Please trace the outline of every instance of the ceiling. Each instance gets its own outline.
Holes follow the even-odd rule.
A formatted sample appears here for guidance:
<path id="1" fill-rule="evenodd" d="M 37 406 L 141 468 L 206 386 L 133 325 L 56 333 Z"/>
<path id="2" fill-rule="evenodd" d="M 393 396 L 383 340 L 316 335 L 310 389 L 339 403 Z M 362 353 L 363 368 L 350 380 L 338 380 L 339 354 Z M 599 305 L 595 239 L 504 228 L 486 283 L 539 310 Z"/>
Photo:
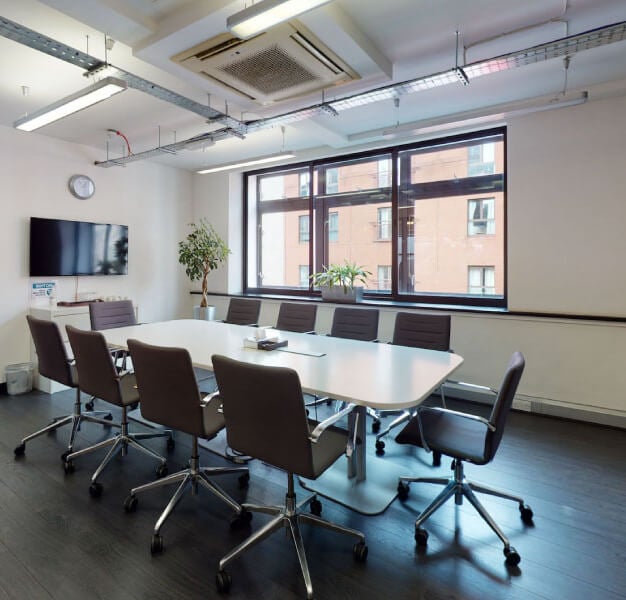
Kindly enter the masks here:
<path id="1" fill-rule="evenodd" d="M 245 0 L 80 0 L 0 0 L 0 16 L 109 63 L 116 67 L 247 123 L 399 82 L 447 71 L 457 64 L 463 65 L 626 20 L 626 1 L 620 0 L 379 0 L 335 0 L 298 18 L 307 30 L 358 75 L 353 81 L 267 104 L 244 97 L 173 62 L 172 57 L 226 31 L 226 18 L 245 7 Z M 615 94 L 626 90 L 626 42 L 621 41 L 573 54 L 568 67 L 560 57 L 477 78 L 465 87 L 459 82 L 382 101 L 340 112 L 337 116 L 321 113 L 288 125 L 263 128 L 246 134 L 244 140 L 235 137 L 148 159 L 191 170 L 290 149 L 299 157 L 348 153 L 367 144 L 389 145 L 380 133 L 386 129 L 411 129 L 402 125 L 459 120 L 459 114 L 531 98 L 555 98 L 608 83 Z M 103 161 L 125 155 L 125 143 L 121 137 L 106 131 L 113 128 L 125 135 L 134 154 L 223 128 L 195 113 L 133 88 L 104 102 L 26 135 L 44 135 L 97 148 Z M 11 128 L 16 119 L 90 85 L 80 68 L 9 39 L 0 36 L 0 124 Z M 105 57 L 105 35 L 116 41 Z"/>

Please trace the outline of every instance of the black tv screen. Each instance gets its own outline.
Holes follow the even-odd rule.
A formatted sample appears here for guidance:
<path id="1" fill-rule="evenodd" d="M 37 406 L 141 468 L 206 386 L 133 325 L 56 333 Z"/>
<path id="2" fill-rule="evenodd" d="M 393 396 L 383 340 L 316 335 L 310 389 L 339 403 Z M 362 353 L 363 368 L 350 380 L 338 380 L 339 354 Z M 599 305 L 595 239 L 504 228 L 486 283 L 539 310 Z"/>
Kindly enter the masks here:
<path id="1" fill-rule="evenodd" d="M 122 225 L 85 222 L 31 217 L 30 222 L 30 276 L 125 275 L 128 271 L 127 259 L 128 255 L 128 226 Z"/>

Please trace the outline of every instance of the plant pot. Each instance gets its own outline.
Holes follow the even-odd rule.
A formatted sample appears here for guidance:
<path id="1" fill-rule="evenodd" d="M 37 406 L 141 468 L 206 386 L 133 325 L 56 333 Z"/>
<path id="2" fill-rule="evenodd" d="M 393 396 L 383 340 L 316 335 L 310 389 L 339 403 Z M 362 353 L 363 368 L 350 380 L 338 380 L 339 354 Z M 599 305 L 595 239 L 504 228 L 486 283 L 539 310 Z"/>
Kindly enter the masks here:
<path id="1" fill-rule="evenodd" d="M 200 307 L 202 306 L 193 306 L 193 319 L 205 320 L 209 321 L 215 319 L 215 306 Z"/>
<path id="2" fill-rule="evenodd" d="M 357 286 L 347 290 L 342 286 L 334 286 L 330 287 L 326 286 L 322 286 L 321 289 L 322 299 L 329 302 L 342 303 L 352 303 L 361 302 L 363 298 L 363 286 Z"/>

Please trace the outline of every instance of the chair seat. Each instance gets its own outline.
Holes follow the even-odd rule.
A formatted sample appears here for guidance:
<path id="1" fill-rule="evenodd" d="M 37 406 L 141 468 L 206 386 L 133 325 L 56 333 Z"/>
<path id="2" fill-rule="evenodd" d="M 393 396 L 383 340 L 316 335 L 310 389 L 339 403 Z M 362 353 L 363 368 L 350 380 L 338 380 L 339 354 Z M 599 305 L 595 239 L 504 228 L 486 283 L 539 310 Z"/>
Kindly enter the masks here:
<path id="1" fill-rule="evenodd" d="M 485 444 L 487 425 L 479 421 L 468 419 L 453 413 L 434 410 L 421 410 L 421 416 L 423 429 L 426 434 L 426 440 L 430 449 L 455 458 L 459 458 L 477 464 L 486 464 Z M 402 444 L 411 444 L 417 446 L 423 446 L 417 417 L 413 417 L 398 435 L 396 441 Z"/>
<path id="2" fill-rule="evenodd" d="M 202 404 L 202 416 L 204 433 L 204 437 L 209 439 L 213 437 L 223 429 L 225 425 L 224 417 L 219 410 L 220 405 L 219 401 L 213 401 Z"/>
<path id="3" fill-rule="evenodd" d="M 120 388 L 123 407 L 139 402 L 139 395 L 135 376 L 131 373 L 128 373 L 120 378 Z"/>

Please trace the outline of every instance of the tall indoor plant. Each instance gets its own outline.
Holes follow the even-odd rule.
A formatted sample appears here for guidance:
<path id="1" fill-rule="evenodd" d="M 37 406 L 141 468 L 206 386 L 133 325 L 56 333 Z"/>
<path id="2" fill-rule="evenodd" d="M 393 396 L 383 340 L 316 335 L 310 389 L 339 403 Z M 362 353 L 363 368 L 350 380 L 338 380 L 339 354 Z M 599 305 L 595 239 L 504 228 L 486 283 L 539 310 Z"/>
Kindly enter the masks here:
<path id="1" fill-rule="evenodd" d="M 225 261 L 231 252 L 225 242 L 205 219 L 201 219 L 196 223 L 190 223 L 191 231 L 178 245 L 178 262 L 184 266 L 187 276 L 193 281 L 202 280 L 202 299 L 199 307 L 194 307 L 194 317 L 199 318 L 214 319 L 214 307 L 209 307 L 207 295 L 208 288 L 207 281 L 210 272 L 218 268 L 219 264 Z"/>

